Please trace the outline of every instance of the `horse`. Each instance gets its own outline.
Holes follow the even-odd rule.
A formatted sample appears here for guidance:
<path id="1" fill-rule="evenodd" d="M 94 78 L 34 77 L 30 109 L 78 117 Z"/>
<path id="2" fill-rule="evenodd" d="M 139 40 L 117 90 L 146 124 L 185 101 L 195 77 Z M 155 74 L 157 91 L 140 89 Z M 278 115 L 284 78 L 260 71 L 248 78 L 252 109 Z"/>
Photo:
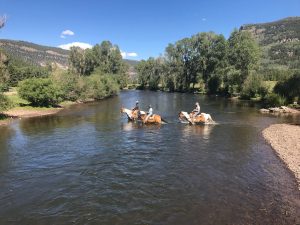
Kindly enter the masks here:
<path id="1" fill-rule="evenodd" d="M 180 121 L 183 122 L 188 122 L 193 125 L 196 124 L 213 124 L 214 122 L 214 121 L 210 115 L 211 114 L 202 113 L 194 118 L 193 117 L 193 113 L 188 114 L 187 112 L 181 111 L 178 115 Z"/>
<path id="2" fill-rule="evenodd" d="M 139 115 L 138 110 L 132 110 L 122 107 L 120 111 L 121 113 L 125 113 L 127 115 L 128 121 L 137 121 L 139 119 Z M 140 115 L 147 114 L 144 111 L 140 111 Z"/>
<path id="3" fill-rule="evenodd" d="M 146 120 L 147 115 L 145 114 L 141 114 L 140 117 L 144 124 L 160 124 L 164 121 L 163 120 L 160 115 L 156 114 L 153 114 L 153 115 L 149 117 L 147 121 Z"/>
<path id="4" fill-rule="evenodd" d="M 140 113 L 138 113 L 138 110 L 135 110 L 133 111 L 129 109 L 122 107 L 120 111 L 122 112 L 120 113 L 124 113 L 126 114 L 129 121 L 141 121 L 145 124 L 161 124 L 163 122 L 167 122 L 163 120 L 160 115 L 156 114 L 154 114 L 148 118 L 147 122 L 146 120 L 147 114 L 146 115 L 145 111 L 140 111 Z"/>

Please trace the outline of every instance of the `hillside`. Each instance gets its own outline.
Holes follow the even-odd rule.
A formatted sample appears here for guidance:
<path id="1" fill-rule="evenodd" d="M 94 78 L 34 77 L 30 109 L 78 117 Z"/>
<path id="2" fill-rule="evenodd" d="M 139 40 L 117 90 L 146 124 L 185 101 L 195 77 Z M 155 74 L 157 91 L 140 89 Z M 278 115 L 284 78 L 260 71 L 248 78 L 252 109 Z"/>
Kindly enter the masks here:
<path id="1" fill-rule="evenodd" d="M 300 17 L 291 17 L 272 22 L 267 23 L 255 24 L 248 24 L 241 27 L 240 30 L 245 30 L 251 32 L 254 38 L 257 40 L 263 51 L 263 56 L 262 65 L 269 68 L 274 67 L 296 69 L 294 68 L 300 69 Z"/>
<path id="2" fill-rule="evenodd" d="M 52 63 L 54 62 L 58 65 L 63 68 L 67 68 L 68 62 L 68 51 L 59 48 L 44 46 L 28 42 L 23 41 L 5 40 L 0 40 L 0 48 L 2 49 L 8 54 L 14 57 L 19 58 L 36 65 L 40 65 L 44 66 L 48 63 Z"/>
<path id="3" fill-rule="evenodd" d="M 14 57 L 19 58 L 36 65 L 40 65 L 44 66 L 48 63 L 55 63 L 63 68 L 68 68 L 68 57 L 69 51 L 60 48 L 45 46 L 23 41 L 19 41 L 11 40 L 0 39 L 0 48 L 4 50 L 8 54 Z M 134 71 L 134 66 L 139 62 L 135 60 L 124 59 L 124 62 L 128 63 L 131 71 Z"/>

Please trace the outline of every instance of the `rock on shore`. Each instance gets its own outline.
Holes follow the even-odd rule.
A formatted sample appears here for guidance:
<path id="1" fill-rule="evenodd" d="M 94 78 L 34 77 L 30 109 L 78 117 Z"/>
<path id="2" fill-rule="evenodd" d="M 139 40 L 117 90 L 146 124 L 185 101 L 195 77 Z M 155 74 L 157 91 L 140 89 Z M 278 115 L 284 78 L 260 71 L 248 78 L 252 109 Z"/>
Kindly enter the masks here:
<path id="1" fill-rule="evenodd" d="M 298 182 L 298 187 L 300 191 L 300 126 L 295 125 L 281 124 L 275 124 L 270 126 L 263 131 L 263 135 L 266 140 L 270 143 L 272 147 L 280 158 L 284 161 L 288 168 L 294 173 L 296 178 Z"/>
<path id="2" fill-rule="evenodd" d="M 259 112 L 264 113 L 300 113 L 300 111 L 296 109 L 291 108 L 283 106 L 279 107 L 277 107 L 265 109 L 264 108 L 259 110 L 261 111 Z"/>

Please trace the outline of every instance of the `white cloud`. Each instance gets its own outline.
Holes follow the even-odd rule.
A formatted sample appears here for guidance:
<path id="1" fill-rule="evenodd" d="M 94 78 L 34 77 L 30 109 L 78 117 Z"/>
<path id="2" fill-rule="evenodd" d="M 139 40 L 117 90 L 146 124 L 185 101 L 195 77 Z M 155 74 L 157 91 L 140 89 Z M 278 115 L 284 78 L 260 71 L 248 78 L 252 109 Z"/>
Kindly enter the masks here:
<path id="1" fill-rule="evenodd" d="M 133 52 L 127 52 L 129 53 L 121 51 L 121 54 L 123 58 L 132 57 L 136 57 L 139 55 L 137 53 Z"/>
<path id="2" fill-rule="evenodd" d="M 202 18 L 202 20 L 204 23 L 207 19 L 206 18 Z"/>
<path id="3" fill-rule="evenodd" d="M 88 44 L 90 43 L 77 42 L 73 42 L 71 43 L 60 45 L 58 47 L 63 49 L 68 50 L 72 47 L 75 46 L 75 47 L 79 47 L 83 49 L 92 48 L 92 45 Z"/>
<path id="4" fill-rule="evenodd" d="M 66 30 L 62 31 L 62 32 L 60 36 L 62 38 L 66 38 L 66 36 L 72 36 L 76 34 L 72 31 L 70 30 Z"/>
<path id="5" fill-rule="evenodd" d="M 129 53 L 126 54 L 130 57 L 137 57 L 139 55 L 137 53 L 133 52 Z"/>

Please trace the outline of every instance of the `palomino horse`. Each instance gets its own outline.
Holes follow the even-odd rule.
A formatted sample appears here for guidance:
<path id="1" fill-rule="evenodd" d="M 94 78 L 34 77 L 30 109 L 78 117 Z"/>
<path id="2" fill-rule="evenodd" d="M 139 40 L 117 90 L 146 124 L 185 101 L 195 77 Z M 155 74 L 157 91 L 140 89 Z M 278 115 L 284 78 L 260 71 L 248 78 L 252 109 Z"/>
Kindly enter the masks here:
<path id="1" fill-rule="evenodd" d="M 138 114 L 138 110 L 131 111 L 133 110 L 127 109 L 122 107 L 121 109 L 121 113 L 125 113 L 126 114 L 129 121 L 136 121 L 141 120 L 143 123 L 148 124 L 162 124 L 160 123 L 164 122 L 160 115 L 154 114 L 150 117 L 149 117 L 147 121 L 145 121 L 147 116 L 147 115 L 144 111 L 140 111 L 139 116 Z"/>
<path id="2" fill-rule="evenodd" d="M 138 110 L 132 110 L 122 107 L 120 111 L 121 113 L 125 113 L 126 114 L 129 121 L 135 121 L 139 119 Z M 140 111 L 140 115 L 142 115 L 147 114 L 143 111 Z"/>
<path id="3" fill-rule="evenodd" d="M 215 123 L 210 115 L 211 114 L 201 113 L 201 114 L 196 116 L 196 118 L 193 118 L 193 113 L 188 114 L 187 112 L 182 111 L 177 115 L 179 116 L 179 120 L 183 122 L 187 121 L 188 122 L 191 124 L 210 124 Z"/>

